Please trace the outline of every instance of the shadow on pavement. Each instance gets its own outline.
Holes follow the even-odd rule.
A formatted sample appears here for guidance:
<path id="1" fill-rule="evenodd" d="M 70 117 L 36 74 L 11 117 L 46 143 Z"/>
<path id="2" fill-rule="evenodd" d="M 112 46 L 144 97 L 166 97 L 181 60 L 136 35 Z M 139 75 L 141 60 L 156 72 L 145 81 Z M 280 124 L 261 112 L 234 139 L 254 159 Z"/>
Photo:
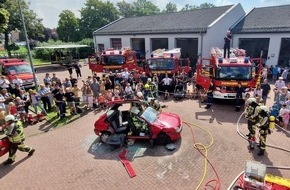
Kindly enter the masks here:
<path id="1" fill-rule="evenodd" d="M 0 179 L 1 179 L 8 174 L 15 168 L 20 164 L 29 158 L 28 156 L 25 157 L 21 159 L 22 160 L 17 161 L 11 165 L 8 165 L 4 166 L 3 163 L 0 165 Z"/>
<path id="2" fill-rule="evenodd" d="M 132 161 L 136 158 L 144 157 L 149 156 L 165 156 L 172 155 L 179 150 L 179 149 L 181 145 L 181 139 L 178 140 L 172 143 L 176 146 L 176 149 L 172 151 L 166 150 L 165 146 L 161 146 L 155 145 L 152 147 L 149 142 L 150 141 L 143 141 L 141 140 L 137 141 L 132 145 L 128 145 L 120 147 L 116 147 L 100 142 L 99 136 L 91 145 L 89 148 L 88 153 L 93 154 L 95 159 L 117 160 L 118 160 L 118 156 L 122 151 L 123 149 L 127 147 L 128 151 L 126 158 L 130 161 Z"/>

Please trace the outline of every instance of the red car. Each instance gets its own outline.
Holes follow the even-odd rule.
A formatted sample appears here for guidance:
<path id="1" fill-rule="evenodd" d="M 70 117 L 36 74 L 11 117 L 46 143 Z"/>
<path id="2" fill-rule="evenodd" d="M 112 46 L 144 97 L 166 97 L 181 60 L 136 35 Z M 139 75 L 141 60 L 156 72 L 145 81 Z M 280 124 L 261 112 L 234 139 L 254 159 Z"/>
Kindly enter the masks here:
<path id="1" fill-rule="evenodd" d="M 182 129 L 182 124 L 181 120 L 178 115 L 172 113 L 160 112 L 157 111 L 151 107 L 148 107 L 143 101 L 137 100 L 118 100 L 110 103 L 111 106 L 109 110 L 98 119 L 94 124 L 95 128 L 94 130 L 96 135 L 99 135 L 102 142 L 110 144 L 109 141 L 112 136 L 123 135 L 127 139 L 133 139 L 154 140 L 158 144 L 165 145 L 180 138 L 180 136 Z M 138 128 L 133 124 L 130 109 L 132 105 L 141 108 L 138 118 L 146 129 Z"/>

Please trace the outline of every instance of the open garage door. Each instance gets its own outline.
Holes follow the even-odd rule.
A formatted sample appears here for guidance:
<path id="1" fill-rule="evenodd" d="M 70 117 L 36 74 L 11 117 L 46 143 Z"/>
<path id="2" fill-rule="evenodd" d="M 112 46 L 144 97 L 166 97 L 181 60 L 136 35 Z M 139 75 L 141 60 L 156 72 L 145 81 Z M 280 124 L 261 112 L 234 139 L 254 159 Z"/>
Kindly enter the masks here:
<path id="1" fill-rule="evenodd" d="M 251 57 L 254 58 L 260 57 L 262 51 L 262 56 L 263 60 L 267 60 L 269 45 L 270 38 L 239 38 L 239 48 L 242 49 L 246 50 L 246 54 Z"/>
<path id="2" fill-rule="evenodd" d="M 282 38 L 281 40 L 281 44 L 279 56 L 278 65 L 280 65 L 284 67 L 289 67 L 290 65 L 290 38 Z"/>
<path id="3" fill-rule="evenodd" d="M 151 41 L 151 48 L 152 46 L 151 50 L 153 51 L 157 49 L 166 49 L 167 51 L 168 47 L 168 38 L 152 38 Z"/>
<path id="4" fill-rule="evenodd" d="M 145 59 L 146 54 L 145 51 L 145 39 L 143 38 L 131 38 L 131 45 L 132 49 L 139 53 L 140 56 Z"/>
<path id="5" fill-rule="evenodd" d="M 181 57 L 184 58 L 189 58 L 191 62 L 191 67 L 195 70 L 198 57 L 198 38 L 176 38 L 176 46 L 177 48 L 181 48 Z"/>

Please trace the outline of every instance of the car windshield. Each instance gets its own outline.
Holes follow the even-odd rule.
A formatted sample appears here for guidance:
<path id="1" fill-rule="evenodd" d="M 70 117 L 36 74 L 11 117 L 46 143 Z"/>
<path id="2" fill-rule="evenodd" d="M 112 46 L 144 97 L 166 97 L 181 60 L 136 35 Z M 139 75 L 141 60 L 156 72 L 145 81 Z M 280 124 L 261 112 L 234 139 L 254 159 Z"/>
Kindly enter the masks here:
<path id="1" fill-rule="evenodd" d="M 141 117 L 147 121 L 147 122 L 151 124 L 155 122 L 156 118 L 157 119 L 160 112 L 157 111 L 151 107 L 147 107 L 145 111 L 142 113 Z"/>
<path id="2" fill-rule="evenodd" d="M 149 68 L 152 70 L 173 70 L 174 68 L 174 59 L 172 58 L 151 58 L 153 59 L 149 59 Z"/>
<path id="3" fill-rule="evenodd" d="M 235 79 L 236 80 L 251 80 L 252 76 L 252 71 L 251 67 L 240 67 L 228 66 L 226 67 L 220 67 L 217 69 L 216 78 L 216 79 L 231 80 Z"/>
<path id="4" fill-rule="evenodd" d="M 103 64 L 106 65 L 122 65 L 125 61 L 125 59 L 123 55 L 106 55 L 108 56 L 103 56 Z"/>
<path id="5" fill-rule="evenodd" d="M 10 74 L 17 74 L 28 73 L 32 73 L 32 71 L 31 67 L 27 64 L 21 64 L 23 65 L 18 65 L 8 66 L 7 68 L 7 72 Z"/>

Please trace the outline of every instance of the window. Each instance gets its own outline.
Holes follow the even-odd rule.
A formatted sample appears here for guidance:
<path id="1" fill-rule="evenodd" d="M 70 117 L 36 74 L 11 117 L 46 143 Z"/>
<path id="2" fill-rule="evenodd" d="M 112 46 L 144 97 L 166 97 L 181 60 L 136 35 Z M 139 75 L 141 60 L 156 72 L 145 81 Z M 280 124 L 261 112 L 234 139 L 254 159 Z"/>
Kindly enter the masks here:
<path id="1" fill-rule="evenodd" d="M 122 47 L 122 45 L 121 38 L 111 38 L 111 47 L 114 49 L 121 49 Z"/>
<path id="2" fill-rule="evenodd" d="M 98 44 L 98 50 L 99 52 L 103 52 L 105 50 L 104 45 L 105 44 Z"/>
<path id="3" fill-rule="evenodd" d="M 217 70 L 216 77 L 217 79 L 228 80 L 251 80 L 252 76 L 252 74 L 251 67 L 237 67 L 229 66 L 227 67 L 219 67 Z"/>
<path id="4" fill-rule="evenodd" d="M 165 58 L 155 58 L 154 60 L 154 58 L 149 60 L 149 68 L 152 70 L 173 70 L 174 68 L 174 59 L 170 58 L 171 59 Z"/>
<path id="5" fill-rule="evenodd" d="M 290 38 L 282 38 L 281 41 L 280 52 L 279 56 L 278 65 L 284 66 L 285 67 L 289 67 L 290 65 Z"/>

